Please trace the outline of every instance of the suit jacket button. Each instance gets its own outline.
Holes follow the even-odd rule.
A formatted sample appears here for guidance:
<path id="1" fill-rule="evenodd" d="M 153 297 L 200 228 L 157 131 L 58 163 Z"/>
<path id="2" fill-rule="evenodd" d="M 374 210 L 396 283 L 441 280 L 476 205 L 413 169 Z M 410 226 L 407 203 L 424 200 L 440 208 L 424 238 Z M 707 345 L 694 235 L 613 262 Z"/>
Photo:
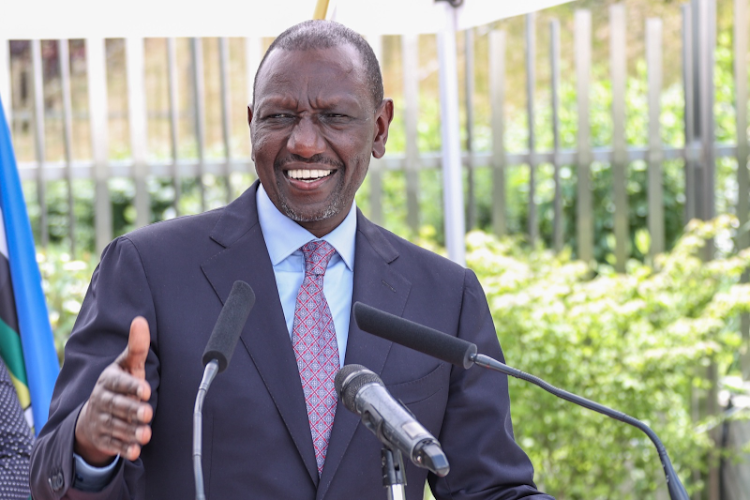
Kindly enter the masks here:
<path id="1" fill-rule="evenodd" d="M 62 472 L 57 472 L 56 474 L 48 478 L 48 481 L 50 486 L 54 492 L 59 492 L 63 488 L 64 482 L 64 478 Z"/>

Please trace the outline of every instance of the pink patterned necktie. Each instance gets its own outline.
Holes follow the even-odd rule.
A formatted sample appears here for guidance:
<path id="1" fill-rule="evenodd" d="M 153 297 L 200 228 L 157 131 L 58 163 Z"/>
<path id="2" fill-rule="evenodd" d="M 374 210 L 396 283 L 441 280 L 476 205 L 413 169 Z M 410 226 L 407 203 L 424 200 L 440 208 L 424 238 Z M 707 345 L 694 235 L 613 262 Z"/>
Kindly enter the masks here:
<path id="1" fill-rule="evenodd" d="M 322 473 L 329 439 L 335 414 L 337 399 L 334 386 L 334 377 L 340 367 L 336 334 L 332 316 L 323 291 L 324 276 L 328 263 L 336 251 L 331 245 L 322 240 L 309 242 L 301 248 L 305 258 L 305 276 L 297 297 L 293 327 L 293 346 L 303 388 L 319 474 Z"/>

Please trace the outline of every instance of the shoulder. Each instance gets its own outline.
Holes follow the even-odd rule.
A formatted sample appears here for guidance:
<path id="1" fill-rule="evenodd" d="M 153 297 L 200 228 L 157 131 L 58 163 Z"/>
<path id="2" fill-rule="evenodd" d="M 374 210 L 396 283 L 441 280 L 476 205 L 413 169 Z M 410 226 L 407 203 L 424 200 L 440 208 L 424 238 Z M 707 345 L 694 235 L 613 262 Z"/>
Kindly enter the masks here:
<path id="1" fill-rule="evenodd" d="M 365 238 L 392 267 L 405 275 L 416 278 L 420 281 L 437 282 L 444 286 L 448 284 L 455 286 L 462 286 L 467 277 L 467 272 L 473 275 L 471 271 L 443 256 L 419 246 L 360 216 L 358 223 L 358 229 Z"/>
<path id="2" fill-rule="evenodd" d="M 235 200 L 226 206 L 195 215 L 184 216 L 151 224 L 128 233 L 116 239 L 114 243 L 128 242 L 140 252 L 162 254 L 171 252 L 188 253 L 199 252 L 204 249 L 210 252 L 229 245 L 258 224 L 257 209 L 255 202 L 256 182 Z"/>
<path id="3" fill-rule="evenodd" d="M 115 238 L 102 252 L 99 267 L 106 268 L 113 266 L 120 273 L 129 266 L 147 267 L 150 262 L 162 266 L 168 265 L 170 261 L 182 260 L 189 255 L 215 253 L 220 247 L 209 238 L 212 229 L 220 217 L 223 209 L 218 209 L 197 215 L 186 216 L 150 224 Z"/>
<path id="4" fill-rule="evenodd" d="M 137 247 L 152 244 L 174 243 L 184 239 L 194 241 L 201 236 L 208 237 L 211 231 L 227 208 L 223 207 L 199 214 L 183 216 L 172 219 L 156 222 L 122 235 L 120 239 L 129 241 Z"/>

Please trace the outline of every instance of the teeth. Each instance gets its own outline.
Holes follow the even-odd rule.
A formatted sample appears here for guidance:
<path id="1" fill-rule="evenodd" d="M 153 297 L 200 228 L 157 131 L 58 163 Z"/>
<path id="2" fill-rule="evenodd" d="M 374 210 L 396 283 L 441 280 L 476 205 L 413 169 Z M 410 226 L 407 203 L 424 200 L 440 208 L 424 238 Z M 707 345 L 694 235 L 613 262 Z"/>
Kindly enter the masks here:
<path id="1" fill-rule="evenodd" d="M 286 171 L 289 178 L 301 180 L 316 180 L 329 175 L 332 173 L 332 170 L 322 170 L 300 169 Z"/>

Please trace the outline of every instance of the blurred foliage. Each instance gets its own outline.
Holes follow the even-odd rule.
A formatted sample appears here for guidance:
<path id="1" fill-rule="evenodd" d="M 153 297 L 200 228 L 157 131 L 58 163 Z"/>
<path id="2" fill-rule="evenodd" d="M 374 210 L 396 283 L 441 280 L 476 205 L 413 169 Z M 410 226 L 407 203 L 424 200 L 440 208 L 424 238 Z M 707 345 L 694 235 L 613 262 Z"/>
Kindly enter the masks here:
<path id="1" fill-rule="evenodd" d="M 56 348 L 61 365 L 62 363 L 64 346 L 71 332 L 85 295 L 95 266 L 98 260 L 88 253 L 84 254 L 79 260 L 73 260 L 69 254 L 58 247 L 52 246 L 46 251 L 37 251 L 37 259 L 42 277 L 42 284 L 45 295 Z"/>
<path id="2" fill-rule="evenodd" d="M 682 480 L 688 480 L 692 469 L 706 470 L 712 444 L 704 429 L 691 419 L 691 397 L 694 388 L 707 388 L 706 367 L 713 361 L 723 376 L 736 367 L 740 337 L 735 319 L 740 312 L 750 312 L 750 284 L 738 284 L 740 275 L 750 267 L 750 249 L 738 254 L 720 252 L 714 261 L 704 262 L 700 255 L 707 239 L 714 238 L 720 248 L 736 234 L 737 220 L 725 215 L 710 223 L 691 222 L 671 252 L 658 257 L 655 269 L 632 259 L 625 274 L 616 274 L 609 265 L 600 265 L 593 274 L 587 264 L 572 260 L 570 251 L 557 255 L 540 248 L 529 251 L 512 239 L 500 240 L 479 231 L 468 235 L 468 265 L 476 271 L 485 288 L 501 344 L 511 365 L 539 376 L 552 384 L 627 413 L 648 423 L 663 440 Z M 540 486 L 560 499 L 650 498 L 664 479 L 653 445 L 639 430 L 562 401 L 523 381 L 509 381 L 516 438 L 532 458 Z M 702 484 L 688 484 L 689 489 L 701 488 Z"/>

